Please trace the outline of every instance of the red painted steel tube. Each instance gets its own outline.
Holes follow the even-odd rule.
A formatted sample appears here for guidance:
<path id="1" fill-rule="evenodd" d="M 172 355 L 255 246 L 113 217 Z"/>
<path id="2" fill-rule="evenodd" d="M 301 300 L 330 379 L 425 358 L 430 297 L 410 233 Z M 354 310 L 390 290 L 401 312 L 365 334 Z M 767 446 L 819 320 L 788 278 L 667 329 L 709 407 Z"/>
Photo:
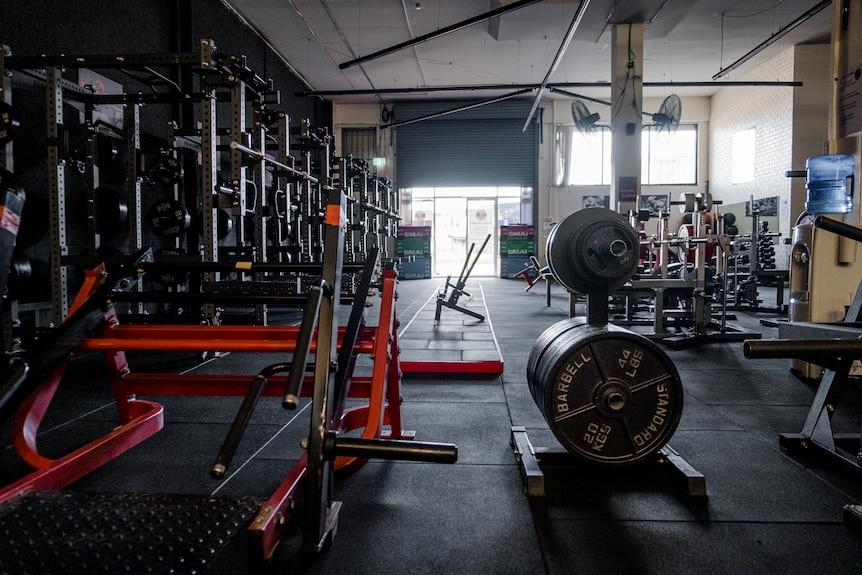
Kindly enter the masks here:
<path id="1" fill-rule="evenodd" d="M 292 469 L 269 499 L 261 505 L 260 511 L 248 528 L 250 552 L 251 557 L 258 557 L 265 561 L 270 560 L 278 544 L 281 534 L 291 516 L 294 505 L 302 496 L 308 463 L 307 454 L 304 454 Z"/>
<path id="2" fill-rule="evenodd" d="M 40 490 L 59 490 L 78 480 L 99 467 L 162 429 L 164 422 L 162 405 L 147 401 L 131 401 L 130 405 L 133 419 L 96 440 L 50 463 L 0 490 L 0 504 L 29 491 Z"/>
<path id="3" fill-rule="evenodd" d="M 108 330 L 109 337 L 88 338 L 81 343 L 81 349 L 96 351 L 122 350 L 127 351 L 209 351 L 280 352 L 294 352 L 298 328 L 273 327 L 269 326 L 197 326 L 193 329 L 183 326 L 152 325 L 150 326 L 118 326 Z M 357 348 L 357 353 L 371 353 L 374 349 L 369 337 L 372 328 L 365 328 Z M 316 351 L 316 336 L 312 343 L 311 351 Z M 343 328 L 339 328 L 339 336 L 343 336 Z"/>

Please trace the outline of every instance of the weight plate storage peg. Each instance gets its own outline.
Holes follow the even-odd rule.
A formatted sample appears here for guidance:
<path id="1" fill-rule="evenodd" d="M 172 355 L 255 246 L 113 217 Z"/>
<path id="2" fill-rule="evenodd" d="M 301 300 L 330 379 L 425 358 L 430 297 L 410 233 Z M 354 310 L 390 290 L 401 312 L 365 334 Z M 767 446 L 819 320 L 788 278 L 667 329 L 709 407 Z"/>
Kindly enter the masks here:
<path id="1" fill-rule="evenodd" d="M 605 208 L 587 208 L 571 214 L 558 223 L 549 234 L 546 253 L 549 268 L 554 278 L 569 291 L 585 294 L 616 290 L 623 286 L 636 272 L 640 249 L 638 235 L 624 216 Z"/>
<path id="2" fill-rule="evenodd" d="M 566 450 L 579 459 L 598 466 L 619 467 L 634 464 L 652 456 L 664 447 L 676 429 L 682 414 L 683 392 L 681 380 L 671 360 L 654 342 L 613 324 L 599 327 L 588 325 L 583 318 L 573 318 L 556 323 L 543 333 L 532 348 L 527 364 L 527 379 L 530 392 L 556 438 Z"/>

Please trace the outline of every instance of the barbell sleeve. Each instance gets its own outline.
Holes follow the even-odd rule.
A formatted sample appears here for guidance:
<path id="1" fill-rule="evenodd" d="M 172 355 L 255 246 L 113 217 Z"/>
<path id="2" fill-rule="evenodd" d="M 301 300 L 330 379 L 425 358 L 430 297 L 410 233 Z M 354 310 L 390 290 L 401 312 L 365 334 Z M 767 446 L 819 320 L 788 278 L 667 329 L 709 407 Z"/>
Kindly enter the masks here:
<path id="1" fill-rule="evenodd" d="M 862 242 L 862 229 L 856 227 L 834 219 L 826 217 L 822 215 L 818 215 L 814 221 L 814 226 L 821 229 L 831 232 L 858 242 Z"/>
<path id="2" fill-rule="evenodd" d="M 324 280 L 320 279 L 319 284 L 309 288 L 299 332 L 297 336 L 296 345 L 291 366 L 286 384 L 282 405 L 286 409 L 295 409 L 298 403 L 298 399 L 305 373 L 307 360 L 310 350 L 321 302 L 325 291 L 329 292 L 328 285 Z"/>
<path id="3" fill-rule="evenodd" d="M 234 455 L 247 426 L 257 402 L 267 382 L 267 378 L 262 374 L 258 374 L 254 379 L 246 396 L 218 454 L 210 473 L 213 478 L 222 479 Z"/>
<path id="4" fill-rule="evenodd" d="M 793 358 L 811 362 L 829 368 L 837 364 L 840 359 L 862 359 L 862 340 L 852 339 L 825 339 L 821 340 L 744 340 L 743 345 L 743 355 L 749 359 L 772 359 Z"/>
<path id="5" fill-rule="evenodd" d="M 421 461 L 437 463 L 453 463 L 457 461 L 458 447 L 453 444 L 425 442 L 418 442 L 410 440 L 382 439 L 370 439 L 338 437 L 330 433 L 326 439 L 324 449 L 328 457 L 333 458 L 341 456 L 350 457 L 410 461 Z"/>

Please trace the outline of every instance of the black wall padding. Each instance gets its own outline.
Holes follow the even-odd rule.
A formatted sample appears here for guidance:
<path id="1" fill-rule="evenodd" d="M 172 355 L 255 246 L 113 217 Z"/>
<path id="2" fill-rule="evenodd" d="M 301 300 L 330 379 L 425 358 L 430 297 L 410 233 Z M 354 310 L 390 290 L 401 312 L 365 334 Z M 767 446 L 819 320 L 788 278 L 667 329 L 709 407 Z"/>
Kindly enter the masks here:
<path id="1" fill-rule="evenodd" d="M 474 186 L 487 185 L 537 187 L 538 129 L 535 121 L 531 122 L 526 131 L 522 132 L 532 102 L 528 100 L 509 100 L 398 127 L 395 136 L 396 158 L 396 185 L 401 188 L 435 186 Z M 403 103 L 396 105 L 394 122 L 400 122 L 463 106 L 466 102 L 443 102 Z"/>

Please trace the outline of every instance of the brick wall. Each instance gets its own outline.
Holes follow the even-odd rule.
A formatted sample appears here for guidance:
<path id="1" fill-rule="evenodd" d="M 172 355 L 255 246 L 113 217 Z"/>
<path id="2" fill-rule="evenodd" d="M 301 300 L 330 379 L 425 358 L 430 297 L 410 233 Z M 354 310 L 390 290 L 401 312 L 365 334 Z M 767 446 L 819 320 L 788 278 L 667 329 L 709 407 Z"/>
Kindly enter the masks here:
<path id="1" fill-rule="evenodd" d="M 790 237 L 792 226 L 804 202 L 804 180 L 795 180 L 785 177 L 786 170 L 804 169 L 805 158 L 820 153 L 827 138 L 829 96 L 829 47 L 825 45 L 791 47 L 743 74 L 730 80 L 803 81 L 804 87 L 729 87 L 721 90 L 712 97 L 709 138 L 710 157 L 709 161 L 710 189 L 714 199 L 730 204 L 775 196 L 779 198 L 779 231 L 782 235 L 776 247 L 776 267 L 787 269 L 790 246 L 784 244 L 784 239 Z M 746 183 L 732 183 L 733 135 L 748 128 L 755 128 L 756 159 L 754 180 Z"/>

